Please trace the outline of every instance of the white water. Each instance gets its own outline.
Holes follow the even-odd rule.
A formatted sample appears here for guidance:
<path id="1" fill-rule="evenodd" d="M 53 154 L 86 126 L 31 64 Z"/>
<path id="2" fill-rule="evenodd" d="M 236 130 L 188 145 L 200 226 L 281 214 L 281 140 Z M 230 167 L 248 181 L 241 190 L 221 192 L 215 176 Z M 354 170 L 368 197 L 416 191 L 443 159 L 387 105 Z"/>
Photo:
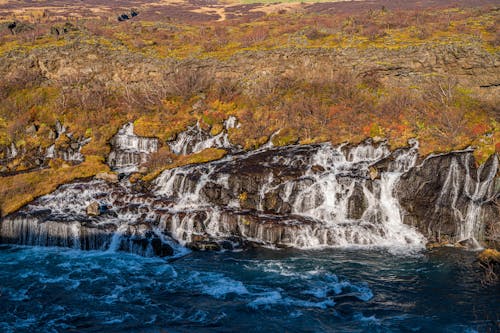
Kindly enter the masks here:
<path id="1" fill-rule="evenodd" d="M 72 133 L 68 133 L 65 127 L 61 123 L 57 122 L 55 127 L 56 129 L 57 137 L 65 133 L 70 140 L 70 142 L 67 148 L 56 149 L 55 143 L 52 145 L 45 149 L 39 147 L 39 153 L 44 155 L 45 159 L 59 158 L 69 162 L 81 162 L 85 159 L 82 153 L 81 155 L 81 149 L 92 139 L 88 138 L 74 138 Z M 6 147 L 6 159 L 13 159 L 19 156 L 20 152 L 12 142 L 10 146 Z"/>
<path id="2" fill-rule="evenodd" d="M 84 139 L 76 142 L 78 148 L 74 149 L 70 147 L 65 149 L 56 149 L 55 145 L 52 145 L 47 148 L 45 152 L 45 158 L 59 158 L 71 162 L 81 162 L 85 159 L 81 151 L 81 150 L 85 144 L 86 144 L 90 141 L 90 137 L 89 139 Z"/>
<path id="3" fill-rule="evenodd" d="M 184 155 L 196 153 L 208 148 L 224 148 L 233 150 L 237 148 L 230 143 L 227 131 L 230 129 L 239 127 L 236 118 L 231 116 L 224 123 L 224 130 L 220 133 L 214 136 L 213 136 L 208 132 L 202 129 L 199 122 L 189 128 L 185 131 L 180 133 L 177 138 L 169 143 L 170 148 L 175 154 Z"/>
<path id="4" fill-rule="evenodd" d="M 230 242 L 229 248 L 239 247 L 247 241 L 267 246 L 289 246 L 301 248 L 315 248 L 328 246 L 347 247 L 383 247 L 401 250 L 421 249 L 425 243 L 424 237 L 411 227 L 403 223 L 403 211 L 394 192 L 402 174 L 415 166 L 418 154 L 418 142 L 411 142 L 410 147 L 390 152 L 386 144 L 368 141 L 357 146 L 342 145 L 337 147 L 327 144 L 276 148 L 268 146 L 255 151 L 230 155 L 221 160 L 204 164 L 186 166 L 165 171 L 154 182 L 155 189 L 147 193 L 134 192 L 126 179 L 117 184 L 95 181 L 66 185 L 23 209 L 26 214 L 5 219 L 0 235 L 22 244 L 41 245 L 54 245 L 113 251 L 121 250 L 148 255 L 153 253 L 153 241 L 173 247 L 176 255 L 185 254 L 185 249 L 179 246 L 200 243 L 210 247 L 215 243 Z M 435 213 L 441 215 L 441 210 L 451 208 L 460 229 L 459 238 L 474 238 L 483 223 L 481 219 L 482 204 L 493 197 L 492 186 L 498 165 L 497 159 L 487 172 L 481 167 L 475 176 L 470 176 L 469 161 L 457 158 L 452 162 L 443 183 L 441 194 L 436 202 Z M 146 160 L 148 155 L 158 149 L 158 139 L 137 137 L 133 131 L 133 123 L 124 126 L 113 139 L 113 150 L 109 158 L 110 165 L 119 170 L 130 170 Z M 218 135 L 205 137 L 198 125 L 180 134 L 171 147 L 177 153 L 190 153 L 210 147 L 223 147 L 238 152 L 227 140 L 227 130 L 236 126 L 236 119 L 230 118 L 225 123 L 226 130 Z M 111 213 L 96 217 L 88 217 L 85 212 L 88 205 L 96 201 L 111 207 Z M 49 209 L 49 217 L 43 217 L 37 211 Z M 463 192 L 469 199 L 464 206 L 460 201 Z"/>
<path id="5" fill-rule="evenodd" d="M 18 155 L 18 151 L 14 143 L 11 143 L 10 148 L 11 149 L 7 149 L 7 159 L 12 159 L 17 157 Z"/>
<path id="6" fill-rule="evenodd" d="M 123 172 L 132 172 L 137 171 L 137 167 L 148 160 L 148 155 L 158 150 L 158 139 L 137 136 L 134 132 L 134 127 L 133 123 L 128 123 L 123 126 L 113 138 L 111 142 L 113 148 L 108 158 L 108 164 L 114 169 Z"/>
<path id="7" fill-rule="evenodd" d="M 54 144 L 48 147 L 45 151 L 45 158 L 49 159 L 52 158 L 59 158 L 71 162 L 81 162 L 85 159 L 82 153 L 81 155 L 81 150 L 83 146 L 90 142 L 91 138 L 74 138 L 72 133 L 68 133 L 66 127 L 57 120 L 55 127 L 56 131 L 56 136 L 59 137 L 64 133 L 70 140 L 69 147 L 62 149 L 56 149 L 56 146 Z"/>
<path id="8" fill-rule="evenodd" d="M 467 205 L 465 212 L 465 217 L 460 225 L 460 231 L 459 236 L 460 240 L 469 239 L 477 239 L 482 224 L 481 221 L 481 205 L 485 202 L 493 200 L 495 195 L 492 190 L 496 173 L 498 168 L 498 159 L 494 158 L 493 166 L 491 166 L 485 179 L 481 181 L 481 175 L 486 164 L 482 164 L 478 169 L 474 178 L 471 177 L 471 171 L 469 165 L 470 155 L 466 155 L 465 165 L 466 169 L 466 174 L 464 187 L 465 195 L 469 199 Z"/>
<path id="9" fill-rule="evenodd" d="M 482 231 L 481 229 L 484 223 L 482 216 L 482 205 L 493 200 L 495 196 L 494 186 L 495 178 L 498 168 L 498 158 L 493 158 L 493 164 L 489 168 L 484 176 L 486 164 L 482 164 L 478 169 L 473 172 L 470 167 L 472 160 L 472 155 L 469 153 L 464 153 L 453 156 L 437 201 L 434 210 L 435 214 L 440 214 L 442 210 L 451 209 L 453 213 L 457 226 L 458 233 L 455 240 L 459 242 L 461 241 L 470 240 L 475 248 L 480 248 L 478 240 Z"/>
<path id="10" fill-rule="evenodd" d="M 100 180 L 95 180 L 90 182 L 76 183 L 63 186 L 51 194 L 44 196 L 23 209 L 26 215 L 16 216 L 5 218 L 0 227 L 0 237 L 5 242 L 26 245 L 53 246 L 59 246 L 90 250 L 124 251 L 149 256 L 155 255 L 152 246 L 153 239 L 159 239 L 160 243 L 167 244 L 174 249 L 174 255 L 186 254 L 186 250 L 167 237 L 159 230 L 155 228 L 154 221 L 156 217 L 153 212 L 152 199 L 131 193 L 126 182 L 112 185 Z M 112 214 L 107 214 L 97 217 L 90 217 L 86 215 L 86 207 L 95 201 L 106 205 L 113 209 Z"/>
<path id="11" fill-rule="evenodd" d="M 271 194 L 276 195 L 292 207 L 291 213 L 309 219 L 312 223 L 306 223 L 290 217 L 280 223 L 288 226 L 272 228 L 265 224 L 248 225 L 244 217 L 238 216 L 235 221 L 223 223 L 218 210 L 205 208 L 208 215 L 205 233 L 215 238 L 223 234 L 230 235 L 235 223 L 245 237 L 254 241 L 276 242 L 283 245 L 305 248 L 324 246 L 357 246 L 361 245 L 403 247 L 422 247 L 425 241 L 419 233 L 402 222 L 401 208 L 393 193 L 395 185 L 401 175 L 415 164 L 417 155 L 417 146 L 399 153 L 390 164 L 389 170 L 381 175 L 380 179 L 371 182 L 366 178 L 371 164 L 388 156 L 390 152 L 385 144 L 375 145 L 367 143 L 345 151 L 344 147 L 333 147 L 328 144 L 322 145 L 308 161 L 301 161 L 309 166 L 302 177 L 282 183 L 270 172 L 256 180 L 259 184 L 257 210 L 264 214 L 266 197 Z M 156 180 L 157 194 L 175 198 L 177 210 L 190 209 L 197 207 L 210 207 L 211 203 L 203 195 L 204 188 L 212 183 L 232 192 L 228 182 L 228 177 L 238 177 L 238 175 L 227 175 L 220 171 L 220 166 L 230 161 L 223 161 L 209 165 L 193 166 L 166 171 Z M 191 240 L 189 235 L 193 234 L 194 218 L 188 214 L 181 220 L 176 220 L 174 229 L 182 230 L 176 235 L 177 239 Z M 350 217 L 349 206 L 359 204 L 352 195 L 355 187 L 360 188 L 366 204 L 362 216 L 358 218 Z M 283 156 L 277 151 L 273 162 L 284 167 L 299 163 L 296 156 Z M 218 221 L 216 229 L 210 215 L 216 214 Z M 255 152 L 233 158 L 240 159 L 251 157 Z M 233 201 L 227 206 L 238 207 L 238 203 Z M 317 172 L 318 167 L 324 171 Z"/>

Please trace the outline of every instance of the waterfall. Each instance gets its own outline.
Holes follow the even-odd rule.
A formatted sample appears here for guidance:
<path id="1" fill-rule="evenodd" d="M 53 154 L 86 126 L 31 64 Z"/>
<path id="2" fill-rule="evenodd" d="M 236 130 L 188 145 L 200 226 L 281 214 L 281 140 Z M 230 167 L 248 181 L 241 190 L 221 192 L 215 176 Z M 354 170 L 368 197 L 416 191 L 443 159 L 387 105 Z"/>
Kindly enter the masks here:
<path id="1" fill-rule="evenodd" d="M 14 143 L 11 143 L 10 148 L 11 149 L 7 148 L 7 154 L 6 158 L 8 159 L 12 159 L 17 157 L 18 155 L 18 151 Z"/>
<path id="2" fill-rule="evenodd" d="M 159 235 L 155 225 L 154 209 L 162 206 L 153 207 L 151 198 L 131 192 L 128 183 L 110 184 L 100 180 L 64 185 L 51 194 L 41 197 L 17 213 L 5 218 L 0 226 L 0 238 L 2 243 L 11 243 L 23 245 L 58 246 L 90 250 L 125 251 L 147 256 L 160 255 L 174 255 L 185 252 L 175 241 L 169 240 L 166 235 Z M 97 201 L 110 209 L 97 217 L 87 216 L 86 209 L 89 204 Z"/>
<path id="3" fill-rule="evenodd" d="M 427 165 L 425 161 L 442 158 L 447 164 L 435 163 L 430 172 L 433 180 L 430 192 L 435 196 L 426 210 L 438 218 L 454 221 L 457 227 L 456 239 L 477 239 L 483 225 L 483 204 L 495 198 L 494 184 L 499 159 L 477 169 L 473 169 L 470 152 L 431 157 L 417 166 L 418 142 L 414 140 L 406 147 L 391 152 L 386 142 L 366 141 L 358 145 L 335 146 L 330 143 L 276 147 L 269 145 L 254 151 L 244 152 L 229 144 L 227 130 L 238 126 L 234 118 L 225 121 L 225 130 L 216 136 L 206 133 L 197 125 L 178 135 L 177 140 L 170 143 L 172 150 L 179 154 L 190 153 L 209 147 L 223 147 L 231 151 L 226 157 L 217 161 L 165 170 L 153 182 L 148 192 L 141 192 L 130 184 L 126 177 L 114 185 L 97 179 L 62 186 L 52 193 L 37 199 L 19 212 L 5 218 L 0 228 L 2 242 L 29 245 L 57 246 L 112 251 L 125 251 L 147 256 L 158 255 L 165 256 L 185 254 L 186 248 L 203 249 L 236 249 L 252 244 L 263 246 L 309 248 L 326 247 L 383 247 L 393 249 L 422 249 L 425 243 L 424 237 L 405 220 L 409 213 L 395 194 L 404 176 Z M 158 148 L 158 139 L 137 137 L 133 131 L 133 123 L 122 127 L 112 140 L 113 150 L 109 157 L 109 164 L 119 170 L 133 170 Z M 97 203 L 102 211 L 98 216 L 87 216 L 86 208 Z M 440 193 L 433 191 L 439 186 Z"/>
<path id="4" fill-rule="evenodd" d="M 390 150 L 385 142 L 376 146 L 375 147 L 372 140 L 368 140 L 358 145 L 353 147 L 348 151 L 347 156 L 347 160 L 354 163 L 375 161 L 387 156 L 390 154 Z"/>
<path id="5" fill-rule="evenodd" d="M 342 147 L 336 148 L 326 145 L 315 155 L 313 164 L 322 167 L 322 172 L 313 172 L 310 168 L 307 174 L 314 182 L 302 189 L 297 189 L 296 198 L 292 205 L 292 213 L 308 216 L 325 222 L 330 227 L 336 229 L 343 229 L 338 235 L 347 237 L 341 243 L 345 245 L 353 244 L 396 245 L 402 246 L 411 245 L 419 246 L 423 244 L 424 240 L 420 234 L 402 222 L 401 208 L 394 194 L 394 187 L 402 173 L 407 170 L 415 164 L 417 155 L 417 147 L 400 152 L 387 171 L 382 173 L 380 179 L 370 180 L 366 177 L 359 177 L 360 171 L 368 175 L 371 164 L 391 155 L 385 144 L 376 147 L 369 143 L 364 143 L 343 154 Z M 358 205 L 357 210 L 364 210 L 362 214 L 354 212 L 352 207 Z"/>
<path id="6" fill-rule="evenodd" d="M 498 158 L 493 158 L 493 165 L 487 170 L 485 179 L 481 180 L 482 175 L 486 164 L 483 164 L 477 169 L 475 179 L 470 176 L 471 173 L 469 160 L 471 156 L 470 154 L 466 156 L 465 166 L 466 168 L 466 174 L 464 187 L 465 195 L 469 199 L 465 211 L 465 216 L 463 219 L 463 223 L 460 223 L 459 236 L 460 240 L 471 239 L 476 240 L 478 236 L 481 225 L 481 205 L 485 202 L 493 200 L 495 195 L 493 189 L 495 177 L 498 169 Z"/>
<path id="7" fill-rule="evenodd" d="M 70 134 L 67 135 L 74 141 L 66 148 L 62 149 L 57 149 L 55 145 L 49 146 L 45 151 L 45 158 L 49 159 L 52 158 L 59 158 L 69 162 L 82 162 L 84 159 L 83 153 L 82 155 L 81 150 L 91 139 L 90 138 L 77 140 L 73 140 Z"/>
<path id="8" fill-rule="evenodd" d="M 148 155 L 158 150 L 158 139 L 154 138 L 141 137 L 134 134 L 134 127 L 133 123 L 126 123 L 111 140 L 112 150 L 108 157 L 108 164 L 114 169 L 123 172 L 132 172 L 137 171 L 137 167 L 148 160 Z"/>
<path id="9" fill-rule="evenodd" d="M 482 209 L 485 204 L 493 201 L 496 195 L 494 188 L 496 175 L 498 168 L 498 158 L 494 157 L 491 164 L 484 163 L 477 169 L 471 167 L 473 164 L 473 157 L 471 151 L 462 151 L 454 154 L 450 159 L 445 178 L 434 207 L 434 213 L 438 216 L 447 216 L 450 210 L 456 225 L 457 232 L 454 240 L 458 242 L 466 241 L 470 241 L 472 246 L 476 248 L 480 248 L 478 241 L 481 237 L 483 224 Z"/>
<path id="10" fill-rule="evenodd" d="M 199 152 L 207 148 L 223 148 L 231 150 L 235 150 L 238 148 L 230 143 L 227 131 L 232 128 L 237 128 L 239 125 L 235 117 L 231 116 L 224 123 L 224 130 L 214 136 L 202 129 L 199 122 L 179 134 L 176 139 L 170 142 L 169 145 L 172 152 L 181 155 L 185 155 Z"/>
<path id="11" fill-rule="evenodd" d="M 262 214 L 271 214 L 273 219 L 288 219 L 287 224 L 294 225 L 292 233 L 287 233 L 286 239 L 278 237 L 281 245 L 304 247 L 334 245 L 414 246 L 419 248 L 425 241 L 419 233 L 402 222 L 401 209 L 394 195 L 394 186 L 401 175 L 416 163 L 418 145 L 395 152 L 388 169 L 378 180 L 369 179 L 369 169 L 373 164 L 386 158 L 391 154 L 385 144 L 376 145 L 367 142 L 347 150 L 345 146 L 335 147 L 327 143 L 309 148 L 297 147 L 276 148 L 272 150 L 265 149 L 240 155 L 220 161 L 165 171 L 156 181 L 156 195 L 165 196 L 176 202 L 175 206 L 178 211 L 213 206 L 213 201 L 220 201 L 224 197 L 223 207 L 253 210 L 255 215 L 262 219 Z M 195 233 L 193 216 L 188 214 L 183 219 L 174 221 L 174 228 L 181 228 L 175 238 L 190 242 L 190 236 L 185 235 Z M 249 231 L 244 223 L 238 228 L 248 233 L 239 235 L 254 240 L 261 238 L 277 239 L 269 234 L 273 228 L 265 229 L 265 224 L 257 224 L 257 229 Z M 255 159 L 268 167 L 254 177 L 247 180 L 246 176 L 240 174 L 244 165 L 253 163 Z M 205 227 L 204 232 L 208 238 L 219 238 L 222 231 L 213 229 L 213 223 L 207 223 L 213 220 L 209 217 L 199 223 Z M 283 182 L 283 173 L 295 167 L 301 171 Z M 242 223 L 242 216 L 225 210 L 222 214 L 235 215 L 231 218 L 236 225 Z M 253 203 L 249 205 L 241 204 L 241 199 L 251 195 Z M 280 201 L 280 207 L 270 207 L 269 201 Z M 208 214 L 221 214 L 220 210 L 207 209 Z M 282 213 L 292 214 L 296 217 L 291 219 Z M 279 169 L 283 172 L 273 173 L 272 169 Z M 283 228 L 277 228 L 281 233 Z"/>

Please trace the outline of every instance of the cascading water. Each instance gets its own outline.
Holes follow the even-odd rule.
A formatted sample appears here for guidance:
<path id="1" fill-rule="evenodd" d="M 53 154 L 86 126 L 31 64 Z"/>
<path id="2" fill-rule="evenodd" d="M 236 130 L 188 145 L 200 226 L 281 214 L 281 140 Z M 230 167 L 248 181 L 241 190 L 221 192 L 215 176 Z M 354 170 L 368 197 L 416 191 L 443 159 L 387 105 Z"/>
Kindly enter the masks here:
<path id="1" fill-rule="evenodd" d="M 154 227 L 154 220 L 149 219 L 153 211 L 152 198 L 131 193 L 126 182 L 111 185 L 99 180 L 88 182 L 64 185 L 53 193 L 40 198 L 26 207 L 21 212 L 5 218 L 0 227 L 0 238 L 3 243 L 12 243 L 24 245 L 59 246 L 90 250 L 125 251 L 147 256 L 158 255 L 163 256 L 184 253 L 184 249 L 178 246 L 175 241 L 163 235 L 158 235 Z M 106 210 L 99 216 L 87 216 L 86 209 L 92 202 L 99 202 Z M 160 208 L 159 203 L 155 208 Z"/>
<path id="2" fill-rule="evenodd" d="M 18 151 L 14 143 L 11 143 L 10 148 L 8 146 L 7 151 L 6 158 L 8 159 L 12 159 L 18 156 Z"/>
<path id="3" fill-rule="evenodd" d="M 147 192 L 136 191 L 125 178 L 117 184 L 109 184 L 99 180 L 65 185 L 53 193 L 38 199 L 17 213 L 4 219 L 0 231 L 3 242 L 33 245 L 63 246 L 76 248 L 134 252 L 144 255 L 178 255 L 185 252 L 184 246 L 202 249 L 238 248 L 253 242 L 265 246 L 310 248 L 329 246 L 378 246 L 403 249 L 420 249 L 426 241 L 421 234 L 404 222 L 407 213 L 401 206 L 395 192 L 402 176 L 415 169 L 418 156 L 418 144 L 415 140 L 407 147 L 391 152 L 387 144 L 368 141 L 356 146 L 323 144 L 280 147 L 265 146 L 258 150 L 243 153 L 229 143 L 226 131 L 237 126 L 235 119 L 231 118 L 225 122 L 226 130 L 213 137 L 196 126 L 190 128 L 169 145 L 177 154 L 187 154 L 211 147 L 228 148 L 232 153 L 220 160 L 203 164 L 186 166 L 164 171 L 153 183 Z M 470 176 L 469 162 L 467 155 L 457 155 L 451 163 L 443 180 L 441 193 L 435 202 L 435 214 L 440 217 L 446 209 L 452 209 L 454 218 L 460 225 L 459 238 L 472 238 L 481 226 L 482 204 L 494 196 L 492 187 L 498 166 L 497 160 L 487 169 L 480 168 L 475 176 Z M 112 140 L 113 150 L 109 157 L 109 164 L 121 172 L 134 171 L 150 154 L 158 149 L 158 139 L 137 137 L 133 131 L 133 123 L 124 126 Z M 85 209 L 96 202 L 103 211 L 99 216 L 88 216 Z M 463 192 L 469 199 L 464 206 L 461 197 Z M 460 179 L 463 172 L 467 175 L 465 183 Z"/>
<path id="4" fill-rule="evenodd" d="M 82 153 L 81 155 L 81 150 L 83 146 L 90 142 L 91 138 L 74 138 L 72 133 L 68 133 L 66 127 L 57 120 L 55 127 L 56 132 L 56 136 L 58 139 L 61 135 L 65 134 L 70 141 L 66 148 L 57 148 L 55 144 L 48 147 L 45 151 L 45 158 L 59 158 L 71 162 L 81 162 L 85 159 Z"/>
<path id="5" fill-rule="evenodd" d="M 71 162 L 81 162 L 85 159 L 82 153 L 81 155 L 81 150 L 83 146 L 90 142 L 90 138 L 86 138 L 88 139 L 77 140 L 68 147 L 64 149 L 56 149 L 55 145 L 52 145 L 47 148 L 45 152 L 45 158 L 59 158 Z"/>
<path id="6" fill-rule="evenodd" d="M 498 159 L 494 157 L 492 168 L 491 165 L 487 173 L 485 179 L 481 179 L 484 169 L 486 164 L 482 164 L 478 169 L 474 180 L 470 175 L 469 160 L 466 161 L 465 165 L 467 170 L 464 188 L 466 196 L 469 198 L 464 221 L 460 230 L 460 238 L 462 239 L 475 238 L 478 233 L 478 229 L 481 225 L 480 220 L 481 206 L 484 202 L 493 200 L 495 196 L 493 189 L 494 181 L 498 167 Z M 467 158 L 469 159 L 471 155 L 467 155 Z"/>
<path id="7" fill-rule="evenodd" d="M 108 158 L 108 163 L 112 168 L 121 172 L 133 172 L 137 170 L 138 165 L 147 161 L 148 155 L 158 150 L 158 139 L 154 138 L 141 137 L 134 134 L 134 127 L 133 123 L 126 123 L 111 140 L 111 144 L 113 148 Z"/>
<path id="8" fill-rule="evenodd" d="M 436 216 L 446 216 L 450 210 L 455 221 L 457 233 L 454 240 L 458 242 L 468 241 L 473 248 L 481 248 L 477 240 L 481 238 L 482 230 L 484 223 L 482 213 L 484 205 L 492 202 L 498 194 L 495 191 L 495 179 L 498 168 L 498 158 L 493 157 L 490 164 L 483 164 L 477 169 L 472 169 L 473 161 L 471 151 L 462 151 L 453 155 L 447 169 L 445 178 L 434 207 L 434 212 Z"/>
<path id="9" fill-rule="evenodd" d="M 224 123 L 224 130 L 214 136 L 202 129 L 199 122 L 189 128 L 185 131 L 180 133 L 175 140 L 171 141 L 169 144 L 171 151 L 180 155 L 185 155 L 199 152 L 207 148 L 224 148 L 230 150 L 238 149 L 230 143 L 227 132 L 229 129 L 238 127 L 236 118 L 231 116 Z"/>
<path id="10" fill-rule="evenodd" d="M 357 245 L 392 246 L 423 246 L 424 240 L 419 233 L 402 223 L 400 206 L 393 195 L 394 185 L 401 174 L 415 164 L 417 155 L 417 146 L 397 152 L 387 171 L 377 180 L 369 180 L 369 166 L 389 156 L 390 152 L 385 144 L 376 145 L 367 143 L 347 150 L 343 147 L 334 147 L 329 144 L 318 145 L 304 153 L 299 151 L 305 147 L 290 147 L 272 150 L 272 155 L 260 162 L 264 170 L 247 181 L 242 166 L 269 153 L 266 149 L 237 156 L 205 165 L 192 166 L 166 171 L 157 179 L 156 195 L 163 195 L 176 201 L 176 210 L 213 206 L 213 202 L 224 198 L 223 206 L 240 209 L 251 208 L 252 216 L 258 221 L 253 228 L 247 226 L 253 224 L 247 216 L 224 210 L 223 215 L 233 216 L 230 223 L 219 223 L 219 228 L 206 228 L 204 232 L 208 238 L 218 238 L 222 234 L 231 234 L 232 229 L 239 229 L 239 237 L 287 246 L 309 247 L 333 245 L 349 246 Z M 299 169 L 294 176 L 284 180 L 283 173 L 295 167 Z M 184 232 L 176 238 L 195 233 L 188 228 L 192 223 L 183 225 Z M 248 195 L 253 195 L 253 205 L 240 202 Z M 222 214 L 219 210 L 207 208 L 205 214 Z M 269 201 L 280 201 L 280 207 L 271 207 Z M 358 210 L 358 216 L 353 216 L 352 210 Z"/>

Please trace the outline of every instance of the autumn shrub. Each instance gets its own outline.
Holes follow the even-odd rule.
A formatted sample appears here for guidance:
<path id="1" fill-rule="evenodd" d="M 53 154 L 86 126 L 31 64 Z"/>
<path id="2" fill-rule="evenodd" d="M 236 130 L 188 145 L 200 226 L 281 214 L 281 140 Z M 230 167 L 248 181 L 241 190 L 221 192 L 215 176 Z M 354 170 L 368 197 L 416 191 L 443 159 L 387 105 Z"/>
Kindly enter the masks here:
<path id="1" fill-rule="evenodd" d="M 351 70 L 340 69 L 332 74 L 329 79 L 330 93 L 331 98 L 334 103 L 347 105 L 354 108 L 368 108 L 370 102 L 365 94 L 365 92 L 360 85 L 361 83 L 360 78 Z"/>
<path id="2" fill-rule="evenodd" d="M 213 81 L 214 74 L 209 70 L 192 66 L 188 64 L 184 64 L 182 65 L 176 66 L 172 72 L 167 74 L 167 92 L 172 97 L 180 97 L 186 100 L 197 94 L 207 92 Z"/>
<path id="3" fill-rule="evenodd" d="M 371 41 L 375 40 L 382 37 L 386 36 L 387 34 L 384 29 L 379 26 L 376 24 L 371 23 L 369 24 L 363 28 L 362 35 L 366 37 Z"/>
<path id="4" fill-rule="evenodd" d="M 494 34 L 494 38 L 489 41 L 489 44 L 494 47 L 499 47 L 500 45 L 500 30 L 497 30 Z"/>
<path id="5" fill-rule="evenodd" d="M 162 147 L 156 152 L 152 153 L 149 157 L 148 161 L 142 165 L 142 166 L 146 167 L 148 171 L 147 170 L 148 173 L 165 166 L 171 163 L 175 157 L 175 154 L 172 153 L 168 147 Z"/>
<path id="6" fill-rule="evenodd" d="M 382 96 L 380 101 L 375 110 L 378 117 L 384 118 L 389 121 L 393 121 L 395 119 L 399 119 L 400 116 L 405 115 L 411 115 L 415 114 L 415 110 L 419 109 L 418 96 L 416 96 L 406 89 L 397 89 L 389 93 Z"/>
<path id="7" fill-rule="evenodd" d="M 323 32 L 322 32 L 315 28 L 309 28 L 305 30 L 304 34 L 308 39 L 312 40 L 316 40 L 321 39 L 329 35 Z"/>
<path id="8" fill-rule="evenodd" d="M 5 75 L 0 82 L 0 98 L 4 98 L 8 96 L 12 91 L 35 87 L 41 84 L 44 79 L 44 77 L 39 67 L 23 65 L 24 66 L 18 66 L 14 68 Z"/>
<path id="9" fill-rule="evenodd" d="M 249 47 L 261 42 L 265 40 L 269 37 L 269 28 L 264 26 L 258 26 L 256 27 L 252 27 L 251 30 L 242 37 L 240 42 L 242 47 Z"/>
<path id="10" fill-rule="evenodd" d="M 235 78 L 224 77 L 224 78 L 215 79 L 213 83 L 211 88 L 211 92 L 215 99 L 224 102 L 229 102 L 234 100 L 238 96 L 242 93 L 242 89 L 239 80 Z"/>

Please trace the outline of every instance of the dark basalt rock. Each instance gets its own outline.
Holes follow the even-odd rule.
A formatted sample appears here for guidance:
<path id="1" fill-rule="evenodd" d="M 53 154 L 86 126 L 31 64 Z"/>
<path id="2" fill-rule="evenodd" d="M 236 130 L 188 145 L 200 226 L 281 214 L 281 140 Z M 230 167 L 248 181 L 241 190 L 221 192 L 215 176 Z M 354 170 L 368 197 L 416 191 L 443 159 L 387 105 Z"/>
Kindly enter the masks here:
<path id="1" fill-rule="evenodd" d="M 335 149 L 319 151 L 321 157 L 332 153 L 320 167 L 316 163 L 318 150 L 327 146 L 307 145 L 276 148 L 248 153 L 235 154 L 232 158 L 199 165 L 190 165 L 166 172 L 169 190 L 164 192 L 156 192 L 162 186 L 159 178 L 157 183 L 129 186 L 126 180 L 117 183 L 98 180 L 67 185 L 57 191 L 79 198 L 86 197 L 82 204 L 69 202 L 65 195 L 41 197 L 20 212 L 7 217 L 0 226 L 1 242 L 30 245 L 64 246 L 85 249 L 107 249 L 113 241 L 113 248 L 144 255 L 169 256 L 174 254 L 175 240 L 194 250 L 230 250 L 252 246 L 303 247 L 327 245 L 332 246 L 349 244 L 372 245 L 392 232 L 382 226 L 388 215 L 383 215 L 374 200 L 381 200 L 382 183 L 397 163 L 398 154 L 412 152 L 408 150 L 396 151 L 386 158 L 380 158 L 378 163 L 364 162 L 347 163 L 343 160 L 330 171 L 330 160 L 340 157 Z M 392 199 L 397 198 L 402 209 L 404 223 L 414 226 L 431 241 L 447 240 L 457 244 L 468 206 L 472 204 L 480 205 L 479 228 L 474 237 L 479 241 L 492 243 L 500 238 L 500 221 L 497 203 L 500 181 L 493 179 L 499 165 L 493 156 L 481 169 L 476 168 L 470 150 L 429 157 L 402 175 L 393 189 Z M 331 186 L 312 193 L 302 191 L 322 187 L 323 177 L 328 177 L 330 186 L 334 183 L 336 196 L 328 196 Z M 309 209 L 321 206 L 328 199 L 325 215 L 307 215 Z M 339 216 L 330 205 L 341 197 L 341 207 L 346 207 Z M 187 197 L 197 197 L 192 205 L 175 206 Z M 94 216 L 87 216 L 85 209 L 88 202 L 94 202 Z M 475 195 L 475 187 L 485 185 L 484 195 Z M 299 193 L 311 194 L 304 200 L 298 200 Z M 51 205 L 51 198 L 62 201 L 57 206 Z M 377 177 L 370 177 L 371 168 L 377 169 Z M 46 237 L 48 229 L 54 237 Z M 328 216 L 323 218 L 306 216 Z"/>
<path id="2" fill-rule="evenodd" d="M 155 254 L 156 255 L 162 257 L 168 256 L 172 256 L 174 253 L 172 247 L 162 242 L 161 239 L 157 238 L 153 238 L 151 241 L 151 245 Z"/>
<path id="3" fill-rule="evenodd" d="M 414 226 L 431 241 L 453 240 L 458 241 L 457 237 L 460 233 L 460 229 L 467 214 L 467 207 L 474 199 L 481 207 L 481 214 L 480 218 L 483 222 L 483 230 L 479 230 L 479 237 L 481 241 L 489 242 L 499 237 L 500 225 L 499 218 L 500 214 L 498 206 L 495 202 L 500 192 L 496 189 L 494 180 L 482 198 L 471 198 L 470 193 L 477 184 L 476 177 L 478 171 L 474 164 L 473 159 L 470 152 L 458 152 L 429 157 L 418 166 L 403 174 L 396 188 L 396 193 L 401 205 L 405 210 L 404 223 Z M 493 155 L 486 163 L 482 169 L 479 178 L 481 182 L 485 182 L 495 167 L 494 160 L 497 156 Z M 468 191 L 465 186 L 469 186 Z"/>
<path id="4" fill-rule="evenodd" d="M 350 196 L 348 204 L 348 218 L 355 219 L 361 219 L 362 216 L 367 207 L 366 199 L 361 188 L 357 183 L 354 188 L 354 193 Z"/>

